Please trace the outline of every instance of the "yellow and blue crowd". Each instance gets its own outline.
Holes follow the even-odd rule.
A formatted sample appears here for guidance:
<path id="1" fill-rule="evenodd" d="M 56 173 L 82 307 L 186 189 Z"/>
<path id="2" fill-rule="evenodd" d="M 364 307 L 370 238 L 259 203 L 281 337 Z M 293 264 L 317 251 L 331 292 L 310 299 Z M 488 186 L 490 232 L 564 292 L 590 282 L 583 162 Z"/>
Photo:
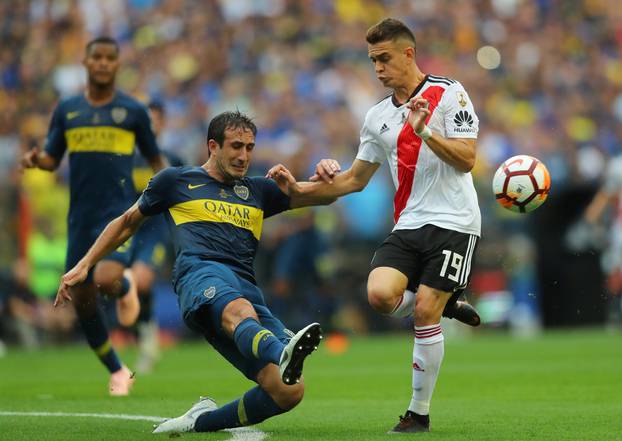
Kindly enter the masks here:
<path id="1" fill-rule="evenodd" d="M 398 17 L 413 29 L 417 38 L 417 61 L 424 71 L 459 79 L 468 89 L 480 118 L 477 165 L 474 174 L 482 208 L 484 234 L 472 288 L 475 293 L 509 291 L 533 313 L 538 313 L 534 300 L 537 245 L 528 232 L 533 223 L 509 216 L 496 206 L 489 187 L 496 165 L 515 153 L 535 155 L 547 165 L 553 177 L 553 193 L 596 184 L 609 157 L 620 153 L 622 106 L 622 28 L 619 8 L 614 0 L 445 1 L 376 0 L 252 1 L 202 0 L 35 0 L 0 2 L 0 198 L 0 340 L 16 339 L 31 346 L 67 333 L 72 316 L 60 318 L 48 307 L 63 269 L 68 198 L 67 164 L 56 175 L 40 171 L 18 172 L 18 159 L 27 148 L 41 146 L 58 99 L 81 91 L 86 76 L 81 63 L 86 42 L 100 34 L 115 38 L 121 44 L 122 64 L 117 83 L 121 90 L 145 102 L 156 99 L 165 106 L 168 120 L 159 139 L 161 149 L 175 153 L 188 164 L 201 164 L 206 158 L 205 138 L 207 121 L 222 111 L 238 109 L 252 116 L 259 127 L 253 174 L 263 175 L 269 166 L 278 161 L 293 165 L 300 180 L 308 177 L 319 158 L 337 158 L 346 169 L 358 146 L 358 133 L 367 109 L 386 94 L 376 79 L 366 53 L 365 30 L 384 16 Z M 294 329 L 314 316 L 330 327 L 363 332 L 397 326 L 368 312 L 364 283 L 372 250 L 391 228 L 392 185 L 386 175 L 380 176 L 362 194 L 352 195 L 327 208 L 300 212 L 266 225 L 265 241 L 258 260 L 258 273 L 268 296 L 286 321 L 291 310 Z M 520 252 L 509 246 L 508 235 L 521 243 Z M 165 279 L 160 286 L 162 302 L 167 302 Z"/>

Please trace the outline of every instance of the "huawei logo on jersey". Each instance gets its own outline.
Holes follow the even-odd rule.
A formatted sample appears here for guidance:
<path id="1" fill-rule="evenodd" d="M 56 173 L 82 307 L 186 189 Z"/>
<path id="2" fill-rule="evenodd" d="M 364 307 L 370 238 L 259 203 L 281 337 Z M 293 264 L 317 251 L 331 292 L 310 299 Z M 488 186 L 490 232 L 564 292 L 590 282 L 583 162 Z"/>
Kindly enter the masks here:
<path id="1" fill-rule="evenodd" d="M 472 126 L 474 121 L 472 117 L 467 111 L 461 110 L 456 114 L 454 118 L 454 122 L 458 127 L 462 127 L 465 123 L 466 124 L 470 127 Z"/>

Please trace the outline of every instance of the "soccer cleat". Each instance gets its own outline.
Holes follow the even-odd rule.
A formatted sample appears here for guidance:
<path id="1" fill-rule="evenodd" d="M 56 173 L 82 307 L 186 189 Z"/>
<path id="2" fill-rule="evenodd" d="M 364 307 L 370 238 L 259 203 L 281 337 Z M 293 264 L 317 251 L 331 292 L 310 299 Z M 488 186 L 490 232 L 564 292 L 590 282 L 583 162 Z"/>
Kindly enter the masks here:
<path id="1" fill-rule="evenodd" d="M 458 301 L 447 304 L 443 312 L 442 316 L 452 319 L 455 319 L 465 324 L 475 327 L 479 326 L 481 323 L 481 319 L 478 313 L 474 307 L 465 301 Z"/>
<path id="2" fill-rule="evenodd" d="M 136 321 L 140 312 L 140 303 L 138 297 L 137 286 L 136 281 L 132 272 L 130 269 L 125 269 L 123 275 L 129 279 L 130 287 L 127 293 L 116 300 L 116 310 L 119 323 L 123 326 L 128 327 L 133 325 Z"/>
<path id="3" fill-rule="evenodd" d="M 315 350 L 316 350 L 322 338 L 322 331 L 319 323 L 312 323 L 301 330 L 293 337 L 285 347 L 282 353 L 279 365 L 279 369 L 281 376 L 283 382 L 288 385 L 293 385 L 299 382 L 302 372 L 304 359 Z"/>
<path id="4" fill-rule="evenodd" d="M 124 364 L 121 369 L 111 374 L 109 385 L 109 392 L 110 396 L 125 396 L 129 395 L 130 390 L 134 383 L 135 379 L 134 373 L 129 370 Z"/>
<path id="5" fill-rule="evenodd" d="M 389 434 L 402 433 L 430 432 L 429 423 L 429 417 L 427 423 L 420 420 L 416 418 L 416 414 L 408 409 L 404 416 L 400 416 L 398 424 L 392 429 L 388 432 Z"/>
<path id="6" fill-rule="evenodd" d="M 155 427 L 152 433 L 172 433 L 193 432 L 197 418 L 204 413 L 216 410 L 218 407 L 215 401 L 208 397 L 200 397 L 199 401 L 192 406 L 188 411 L 179 417 L 175 418 L 167 419 Z"/>

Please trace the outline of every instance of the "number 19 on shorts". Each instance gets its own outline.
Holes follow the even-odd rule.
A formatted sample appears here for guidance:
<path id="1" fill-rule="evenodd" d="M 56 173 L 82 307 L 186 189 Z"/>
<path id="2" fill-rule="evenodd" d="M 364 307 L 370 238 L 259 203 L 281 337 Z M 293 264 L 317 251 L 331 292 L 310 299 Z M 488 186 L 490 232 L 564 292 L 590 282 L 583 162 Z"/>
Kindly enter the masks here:
<path id="1" fill-rule="evenodd" d="M 440 277 L 446 277 L 454 282 L 458 282 L 462 267 L 464 259 L 462 255 L 447 249 L 441 251 L 444 256 L 444 261 L 440 273 Z"/>

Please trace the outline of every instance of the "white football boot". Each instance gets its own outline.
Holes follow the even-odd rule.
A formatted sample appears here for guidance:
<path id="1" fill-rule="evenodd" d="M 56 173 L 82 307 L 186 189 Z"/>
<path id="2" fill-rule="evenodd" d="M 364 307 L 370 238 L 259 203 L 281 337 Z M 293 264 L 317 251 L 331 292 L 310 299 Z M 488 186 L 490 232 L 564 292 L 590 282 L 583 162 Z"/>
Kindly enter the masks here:
<path id="1" fill-rule="evenodd" d="M 294 335 L 283 350 L 279 364 L 279 369 L 283 383 L 291 385 L 298 383 L 302 374 L 303 364 L 306 357 L 316 350 L 322 338 L 322 331 L 319 323 L 312 323 L 304 328 Z"/>
<path id="2" fill-rule="evenodd" d="M 156 426 L 152 433 L 156 434 L 161 433 L 171 433 L 194 432 L 194 428 L 197 418 L 204 413 L 216 410 L 218 407 L 215 401 L 208 397 L 200 397 L 200 400 L 196 403 L 185 413 L 180 417 L 168 419 Z"/>

